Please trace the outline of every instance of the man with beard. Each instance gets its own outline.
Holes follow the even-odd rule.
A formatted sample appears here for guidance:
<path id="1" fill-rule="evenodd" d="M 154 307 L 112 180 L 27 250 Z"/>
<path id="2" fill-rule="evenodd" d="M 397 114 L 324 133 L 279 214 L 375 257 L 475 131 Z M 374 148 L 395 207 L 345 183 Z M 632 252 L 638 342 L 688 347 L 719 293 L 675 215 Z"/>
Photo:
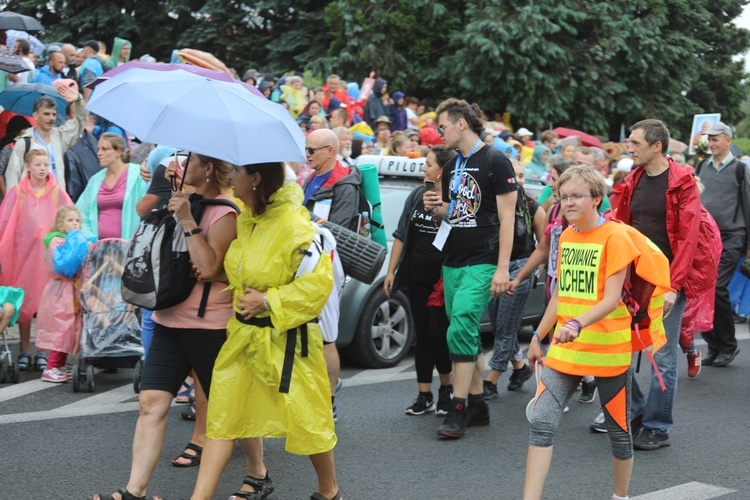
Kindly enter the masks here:
<path id="1" fill-rule="evenodd" d="M 6 171 L 6 183 L 8 190 L 21 181 L 25 172 L 25 156 L 29 149 L 43 149 L 49 154 L 51 165 L 51 174 L 55 176 L 58 184 L 65 190 L 66 184 L 66 177 L 63 157 L 66 151 L 77 142 L 87 123 L 88 113 L 84 107 L 81 96 L 73 87 L 60 87 L 59 94 L 69 103 L 75 103 L 75 115 L 59 127 L 55 126 L 57 115 L 57 106 L 55 100 L 48 96 L 42 96 L 35 101 L 33 109 L 33 117 L 36 121 L 36 126 L 30 128 L 16 140 L 15 146 Z"/>
<path id="2" fill-rule="evenodd" d="M 332 131 L 336 134 L 339 140 L 340 146 L 338 151 L 337 160 L 347 166 L 354 164 L 354 162 L 351 158 L 352 150 L 352 139 L 349 130 L 345 127 L 335 127 Z"/>

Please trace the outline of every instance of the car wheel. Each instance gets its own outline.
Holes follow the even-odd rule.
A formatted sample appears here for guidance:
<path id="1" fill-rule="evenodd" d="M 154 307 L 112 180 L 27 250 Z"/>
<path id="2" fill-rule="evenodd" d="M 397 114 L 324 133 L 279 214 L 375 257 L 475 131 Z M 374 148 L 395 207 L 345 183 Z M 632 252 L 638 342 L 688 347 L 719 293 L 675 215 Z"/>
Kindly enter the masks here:
<path id="1" fill-rule="evenodd" d="M 385 368 L 395 366 L 406 356 L 412 343 L 414 335 L 414 329 L 409 304 L 405 295 L 399 291 L 389 299 L 385 295 L 381 287 L 368 298 L 359 320 L 356 332 L 348 350 L 349 355 L 356 364 L 372 368 Z"/>

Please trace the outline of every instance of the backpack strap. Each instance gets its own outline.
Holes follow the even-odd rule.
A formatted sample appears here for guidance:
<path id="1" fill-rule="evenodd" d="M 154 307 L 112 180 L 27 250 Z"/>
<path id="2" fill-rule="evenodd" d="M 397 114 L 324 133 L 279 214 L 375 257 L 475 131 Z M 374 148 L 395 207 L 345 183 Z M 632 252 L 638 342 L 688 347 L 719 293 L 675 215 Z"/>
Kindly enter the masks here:
<path id="1" fill-rule="evenodd" d="M 205 314 L 206 309 L 208 300 L 210 295 L 211 282 L 204 282 L 204 288 L 202 294 L 197 316 L 203 318 Z"/>

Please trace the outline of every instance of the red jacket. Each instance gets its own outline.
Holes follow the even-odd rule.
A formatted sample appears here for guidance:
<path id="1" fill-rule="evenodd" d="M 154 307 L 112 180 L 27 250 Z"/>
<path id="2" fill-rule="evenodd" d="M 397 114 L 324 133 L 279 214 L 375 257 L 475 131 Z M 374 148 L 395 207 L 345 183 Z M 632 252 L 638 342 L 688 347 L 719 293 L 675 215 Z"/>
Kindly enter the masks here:
<path id="1" fill-rule="evenodd" d="M 710 236 L 700 231 L 702 206 L 699 193 L 694 176 L 671 158 L 668 158 L 669 165 L 668 184 L 666 195 L 667 218 L 666 223 L 669 242 L 674 257 L 670 266 L 670 277 L 672 288 L 676 291 L 684 290 L 686 298 L 695 298 L 705 290 L 707 284 L 716 281 L 715 270 L 710 261 L 695 250 L 699 248 L 713 247 L 714 241 Z M 637 167 L 625 178 L 625 187 L 622 193 L 615 217 L 626 223 L 631 224 L 630 205 L 634 189 L 646 169 L 642 167 Z M 698 237 L 708 240 L 703 242 Z"/>

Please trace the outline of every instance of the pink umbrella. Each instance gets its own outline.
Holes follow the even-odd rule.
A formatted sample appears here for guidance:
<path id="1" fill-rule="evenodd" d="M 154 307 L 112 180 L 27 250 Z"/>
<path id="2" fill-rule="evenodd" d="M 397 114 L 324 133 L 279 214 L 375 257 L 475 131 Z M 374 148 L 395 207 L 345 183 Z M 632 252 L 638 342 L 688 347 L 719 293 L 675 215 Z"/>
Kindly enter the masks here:
<path id="1" fill-rule="evenodd" d="M 590 147 L 595 147 L 602 148 L 603 146 L 601 140 L 596 137 L 578 130 L 560 127 L 553 129 L 552 131 L 557 134 L 560 138 L 564 138 L 570 136 L 578 136 L 580 139 L 582 145 Z"/>
<path id="2" fill-rule="evenodd" d="M 254 94 L 261 97 L 266 97 L 254 86 L 234 79 L 231 75 L 226 72 L 208 69 L 199 66 L 188 64 L 162 63 L 157 62 L 155 63 L 137 60 L 133 60 L 118 66 L 108 71 L 86 86 L 86 88 L 94 89 L 98 85 L 123 72 L 133 68 L 137 68 L 158 71 L 174 71 L 181 70 L 208 78 L 221 81 L 240 84 Z"/>

